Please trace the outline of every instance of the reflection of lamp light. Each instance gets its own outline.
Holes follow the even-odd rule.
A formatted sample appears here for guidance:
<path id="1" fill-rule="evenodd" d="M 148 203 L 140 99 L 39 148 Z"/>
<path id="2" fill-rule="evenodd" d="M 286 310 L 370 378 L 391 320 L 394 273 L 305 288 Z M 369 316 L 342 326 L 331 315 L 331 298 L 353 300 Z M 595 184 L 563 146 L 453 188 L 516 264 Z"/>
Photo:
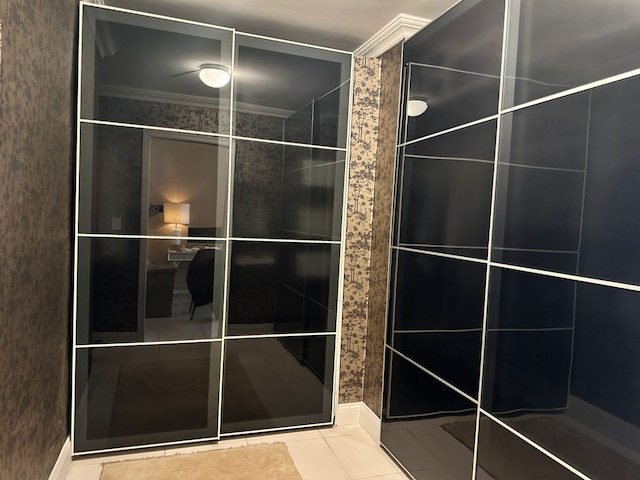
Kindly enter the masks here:
<path id="1" fill-rule="evenodd" d="M 200 66 L 199 75 L 200 80 L 206 85 L 212 88 L 220 88 L 225 86 L 229 82 L 231 77 L 229 69 L 223 65 L 215 64 L 204 64 Z"/>
<path id="2" fill-rule="evenodd" d="M 410 98 L 407 103 L 407 115 L 411 117 L 416 117 L 424 113 L 428 108 L 428 104 L 426 100 L 419 98 Z"/>
<path id="3" fill-rule="evenodd" d="M 171 223 L 175 224 L 175 228 L 172 232 L 172 235 L 176 237 L 180 237 L 181 233 L 178 224 L 188 225 L 190 222 L 190 204 L 186 203 L 165 203 L 163 207 L 164 213 L 164 223 Z M 180 245 L 180 238 L 171 239 L 171 245 Z"/>

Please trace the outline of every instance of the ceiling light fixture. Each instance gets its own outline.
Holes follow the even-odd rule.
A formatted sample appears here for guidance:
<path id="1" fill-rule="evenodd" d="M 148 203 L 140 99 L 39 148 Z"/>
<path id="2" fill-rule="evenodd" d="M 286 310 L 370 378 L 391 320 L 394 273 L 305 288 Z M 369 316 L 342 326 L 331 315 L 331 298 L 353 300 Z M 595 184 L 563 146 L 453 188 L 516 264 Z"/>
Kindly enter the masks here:
<path id="1" fill-rule="evenodd" d="M 426 100 L 419 98 L 410 98 L 407 103 L 407 115 L 410 117 L 416 117 L 422 115 L 428 108 L 428 104 Z"/>
<path id="2" fill-rule="evenodd" d="M 200 66 L 199 75 L 200 80 L 206 85 L 212 88 L 221 88 L 228 84 L 231 78 L 230 72 L 228 68 L 222 65 L 216 64 L 204 64 Z"/>

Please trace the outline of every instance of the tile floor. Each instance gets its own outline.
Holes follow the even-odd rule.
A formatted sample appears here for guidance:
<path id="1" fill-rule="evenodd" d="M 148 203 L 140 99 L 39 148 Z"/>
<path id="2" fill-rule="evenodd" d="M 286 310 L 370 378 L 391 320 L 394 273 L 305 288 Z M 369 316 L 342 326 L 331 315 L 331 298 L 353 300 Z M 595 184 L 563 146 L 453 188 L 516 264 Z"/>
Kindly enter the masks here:
<path id="1" fill-rule="evenodd" d="M 286 444 L 292 458 L 304 480 L 407 480 L 407 476 L 403 474 L 399 468 L 365 431 L 358 424 L 275 434 L 225 439 L 215 444 L 200 444 L 193 446 L 178 447 L 109 456 L 83 458 L 73 461 L 66 480 L 99 480 L 103 464 L 108 462 L 196 452 L 274 442 L 282 442 Z"/>

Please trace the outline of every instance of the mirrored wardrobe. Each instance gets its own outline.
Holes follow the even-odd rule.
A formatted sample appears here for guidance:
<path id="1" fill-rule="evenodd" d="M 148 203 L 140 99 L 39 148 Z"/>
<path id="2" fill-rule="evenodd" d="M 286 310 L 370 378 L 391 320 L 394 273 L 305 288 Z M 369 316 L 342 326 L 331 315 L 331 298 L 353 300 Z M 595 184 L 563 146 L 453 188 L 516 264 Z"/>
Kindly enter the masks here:
<path id="1" fill-rule="evenodd" d="M 235 30 L 89 4 L 82 4 L 80 37 L 74 321 L 72 433 L 74 454 L 213 439 L 223 436 L 332 422 L 335 384 L 336 330 L 339 323 L 338 299 L 343 241 L 343 206 L 350 101 L 351 53 L 239 33 Z"/>
<path id="2" fill-rule="evenodd" d="M 398 145 L 394 230 L 381 442 L 415 479 L 640 479 L 640 385 L 638 343 L 640 339 L 640 252 L 638 248 L 640 188 L 640 141 L 635 120 L 640 89 L 640 9 L 637 1 L 599 2 L 576 0 L 463 0 L 405 43 L 402 130 Z M 422 102 L 422 111 L 411 109 Z"/>

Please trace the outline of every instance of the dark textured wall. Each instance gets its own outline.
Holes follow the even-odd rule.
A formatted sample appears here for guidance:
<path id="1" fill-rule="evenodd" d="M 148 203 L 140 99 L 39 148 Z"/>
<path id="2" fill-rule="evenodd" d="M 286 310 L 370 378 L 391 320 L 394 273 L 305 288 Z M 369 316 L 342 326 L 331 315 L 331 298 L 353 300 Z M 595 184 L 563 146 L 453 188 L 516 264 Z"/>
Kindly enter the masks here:
<path id="1" fill-rule="evenodd" d="M 0 479 L 47 479 L 68 433 L 68 385 L 70 249 L 74 83 L 74 62 L 77 0 L 1 0 L 0 17 L 2 21 L 2 83 L 0 89 L 0 232 L 0 363 Z"/>
<path id="2" fill-rule="evenodd" d="M 402 62 L 402 43 L 381 55 L 381 66 L 380 112 L 378 130 L 377 156 L 373 215 L 369 296 L 364 387 L 364 402 L 376 414 L 381 415 L 382 399 L 383 366 L 387 292 L 391 220 L 392 212 L 395 157 Z"/>

